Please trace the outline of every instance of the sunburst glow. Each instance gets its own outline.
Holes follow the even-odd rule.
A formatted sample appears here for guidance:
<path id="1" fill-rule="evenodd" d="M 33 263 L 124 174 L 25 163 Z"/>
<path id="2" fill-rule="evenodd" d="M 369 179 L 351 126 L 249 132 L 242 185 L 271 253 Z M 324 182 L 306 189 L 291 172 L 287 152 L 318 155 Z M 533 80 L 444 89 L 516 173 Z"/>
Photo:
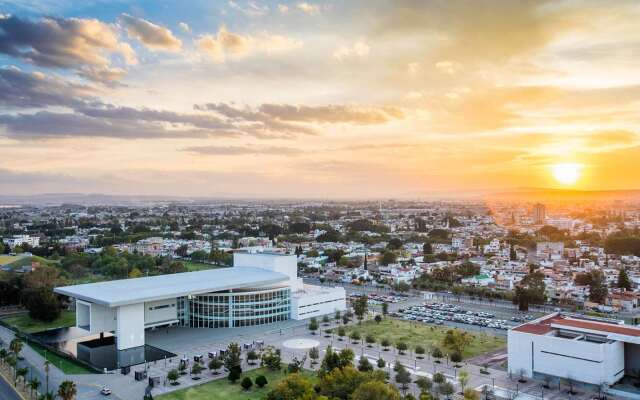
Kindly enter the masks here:
<path id="1" fill-rule="evenodd" d="M 552 172 L 555 179 L 560 183 L 564 185 L 571 185 L 575 183 L 580 179 L 581 171 L 583 166 L 581 164 L 573 163 L 560 163 L 552 166 Z"/>

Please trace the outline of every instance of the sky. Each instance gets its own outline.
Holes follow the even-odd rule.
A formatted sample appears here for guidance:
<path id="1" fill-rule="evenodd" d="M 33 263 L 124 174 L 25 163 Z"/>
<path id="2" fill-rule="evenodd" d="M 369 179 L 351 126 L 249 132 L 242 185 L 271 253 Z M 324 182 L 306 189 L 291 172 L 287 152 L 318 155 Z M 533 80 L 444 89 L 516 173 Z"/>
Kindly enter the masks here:
<path id="1" fill-rule="evenodd" d="M 418 198 L 444 193 L 466 193 L 536 187 L 593 190 L 639 189 L 640 175 L 640 3 L 636 1 L 430 1 L 426 0 L 300 1 L 142 1 L 0 0 L 0 194 L 87 193 L 223 197 L 370 198 Z"/>

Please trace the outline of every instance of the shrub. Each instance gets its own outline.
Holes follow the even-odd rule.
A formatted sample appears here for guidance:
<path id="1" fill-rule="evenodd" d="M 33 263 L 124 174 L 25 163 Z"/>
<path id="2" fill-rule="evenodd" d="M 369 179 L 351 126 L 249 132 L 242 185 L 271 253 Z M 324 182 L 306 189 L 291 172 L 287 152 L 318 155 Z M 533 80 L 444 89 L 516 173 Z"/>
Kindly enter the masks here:
<path id="1" fill-rule="evenodd" d="M 260 376 L 256 377 L 255 382 L 258 387 L 261 388 L 267 385 L 268 383 L 267 378 L 263 375 L 258 375 Z"/>
<path id="2" fill-rule="evenodd" d="M 236 367 L 233 367 L 230 371 L 228 377 L 227 377 L 229 381 L 230 381 L 233 383 L 237 382 L 237 381 L 241 376 L 241 369 Z"/>
<path id="3" fill-rule="evenodd" d="M 246 376 L 246 378 L 245 376 L 241 382 L 241 385 L 244 390 L 249 390 L 253 385 L 253 383 L 250 377 Z"/>
<path id="4" fill-rule="evenodd" d="M 462 360 L 462 356 L 459 352 L 455 351 L 450 354 L 450 360 L 455 363 L 461 362 Z"/>

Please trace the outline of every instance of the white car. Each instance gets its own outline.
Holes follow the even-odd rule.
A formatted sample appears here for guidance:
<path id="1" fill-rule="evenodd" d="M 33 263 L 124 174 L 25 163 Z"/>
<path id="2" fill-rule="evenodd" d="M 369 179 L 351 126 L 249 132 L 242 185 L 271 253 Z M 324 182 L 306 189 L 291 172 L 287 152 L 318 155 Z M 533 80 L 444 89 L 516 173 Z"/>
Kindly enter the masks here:
<path id="1" fill-rule="evenodd" d="M 112 394 L 112 392 L 110 388 L 106 386 L 103 386 L 100 391 L 101 394 L 107 396 Z"/>

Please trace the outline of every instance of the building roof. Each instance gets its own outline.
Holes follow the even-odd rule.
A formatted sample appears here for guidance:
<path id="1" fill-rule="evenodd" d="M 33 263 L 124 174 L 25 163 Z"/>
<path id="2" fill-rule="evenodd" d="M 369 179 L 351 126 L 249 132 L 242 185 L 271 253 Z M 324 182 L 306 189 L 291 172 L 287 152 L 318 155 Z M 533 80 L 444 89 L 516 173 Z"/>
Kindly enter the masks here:
<path id="1" fill-rule="evenodd" d="M 76 285 L 55 288 L 54 292 L 78 299 L 111 307 L 205 293 L 241 288 L 251 288 L 283 283 L 290 279 L 287 275 L 261 268 L 251 267 L 233 267 L 155 276 Z"/>

